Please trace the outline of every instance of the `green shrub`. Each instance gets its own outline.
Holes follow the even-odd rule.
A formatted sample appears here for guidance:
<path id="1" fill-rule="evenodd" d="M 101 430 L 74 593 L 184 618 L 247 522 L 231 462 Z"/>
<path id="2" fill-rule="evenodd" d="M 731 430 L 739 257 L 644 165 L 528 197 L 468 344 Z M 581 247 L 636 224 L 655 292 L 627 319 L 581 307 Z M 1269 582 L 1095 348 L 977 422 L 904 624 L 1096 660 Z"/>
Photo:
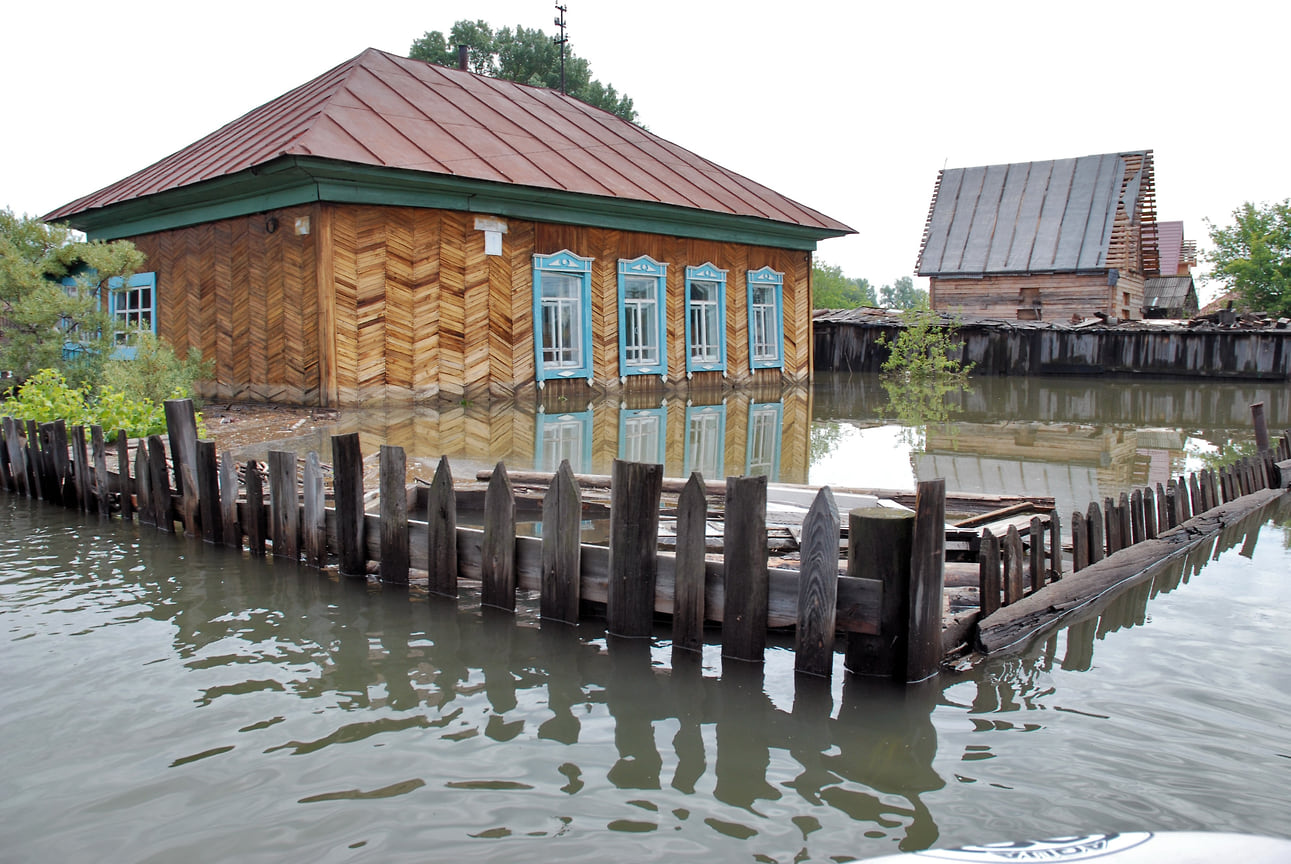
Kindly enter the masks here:
<path id="1" fill-rule="evenodd" d="M 192 348 L 185 359 L 180 359 L 168 345 L 149 333 L 142 333 L 130 343 L 136 350 L 132 358 L 113 358 L 107 362 L 102 379 L 103 391 L 114 390 L 133 402 L 147 400 L 159 406 L 167 399 L 194 398 L 194 385 L 197 380 L 211 376 L 214 367 L 210 361 L 202 362 L 200 350 Z"/>
<path id="2" fill-rule="evenodd" d="M 124 429 L 129 438 L 166 433 L 164 405 L 148 399 L 132 399 L 112 386 L 105 386 L 96 397 L 88 385 L 77 387 L 70 386 L 63 374 L 53 369 L 42 369 L 31 376 L 17 393 L 5 401 L 0 411 L 17 419 L 32 420 L 43 423 L 62 419 L 70 426 L 101 425 L 108 440 L 114 440 L 116 431 Z"/>

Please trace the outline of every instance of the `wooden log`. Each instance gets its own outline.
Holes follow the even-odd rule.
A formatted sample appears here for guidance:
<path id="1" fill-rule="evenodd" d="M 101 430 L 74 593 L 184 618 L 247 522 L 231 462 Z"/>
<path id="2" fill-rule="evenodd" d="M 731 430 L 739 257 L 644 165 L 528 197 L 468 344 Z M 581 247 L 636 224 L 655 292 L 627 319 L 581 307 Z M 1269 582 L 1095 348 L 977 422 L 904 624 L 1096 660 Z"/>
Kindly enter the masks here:
<path id="1" fill-rule="evenodd" d="M 1118 532 L 1120 539 L 1121 548 L 1126 548 L 1134 544 L 1132 518 L 1129 499 L 1127 492 L 1121 492 L 1119 495 L 1116 513 L 1119 524 Z"/>
<path id="2" fill-rule="evenodd" d="M 1261 453 L 1268 452 L 1271 448 L 1270 438 L 1263 401 L 1250 405 L 1257 450 Z"/>
<path id="3" fill-rule="evenodd" d="M 222 511 L 217 450 L 214 440 L 197 440 L 195 448 L 195 460 L 197 467 L 196 488 L 199 499 L 199 521 L 204 542 L 211 544 L 220 544 L 223 538 Z"/>
<path id="4" fill-rule="evenodd" d="M 405 482 L 407 469 L 405 452 L 402 447 L 382 444 L 379 453 L 380 523 L 380 541 L 379 576 L 382 582 L 407 585 L 409 579 L 410 558 L 407 495 Z"/>
<path id="5" fill-rule="evenodd" d="M 1009 525 L 1002 546 L 1004 597 L 1003 604 L 1007 605 L 1017 602 L 1024 594 L 1024 572 L 1022 544 L 1020 534 L 1015 525 Z"/>
<path id="6" fill-rule="evenodd" d="M 107 464 L 107 452 L 104 432 L 101 425 L 96 424 L 91 427 L 91 446 L 93 467 L 96 508 L 100 516 L 106 518 L 110 512 L 110 482 Z"/>
<path id="7" fill-rule="evenodd" d="M 147 438 L 148 458 L 148 471 L 150 484 L 149 501 L 152 511 L 153 523 L 159 531 L 166 533 L 174 533 L 174 526 L 170 486 L 165 445 L 161 435 L 152 435 Z"/>
<path id="8" fill-rule="evenodd" d="M 266 529 L 268 522 L 263 500 L 263 480 L 258 463 L 254 460 L 249 460 L 245 465 L 246 503 L 243 522 L 247 538 L 247 546 L 253 557 L 266 557 Z"/>
<path id="9" fill-rule="evenodd" d="M 1157 517 L 1157 504 L 1155 495 L 1150 487 L 1143 487 L 1142 492 L 1143 504 L 1144 536 L 1145 540 L 1154 539 L 1158 534 Z"/>
<path id="10" fill-rule="evenodd" d="M 768 613 L 768 553 L 765 523 L 767 483 L 766 476 L 727 477 L 726 492 L 726 517 L 724 523 L 724 614 L 722 628 L 722 657 L 746 662 L 763 663 Z"/>
<path id="11" fill-rule="evenodd" d="M 1087 518 L 1077 511 L 1073 513 L 1071 527 L 1073 554 L 1073 573 L 1082 570 L 1089 565 L 1089 555 L 1090 543 L 1087 533 Z"/>
<path id="12" fill-rule="evenodd" d="M 72 461 L 75 496 L 75 506 L 82 511 L 88 511 L 93 509 L 90 478 L 90 462 L 87 452 L 87 442 L 84 425 L 76 425 L 71 428 Z"/>
<path id="13" fill-rule="evenodd" d="M 151 500 L 152 496 L 152 485 L 149 467 L 149 448 L 146 438 L 139 440 L 136 446 L 135 465 L 135 481 L 139 522 L 143 524 L 156 525 L 156 514 Z"/>
<path id="14" fill-rule="evenodd" d="M 1090 502 L 1087 514 L 1087 534 L 1089 550 L 1089 556 L 1088 560 L 1091 565 L 1104 558 L 1106 553 L 1106 549 L 1103 532 L 1104 524 L 1103 516 L 1096 502 Z"/>
<path id="15" fill-rule="evenodd" d="M 649 637 L 653 630 L 654 597 L 657 578 L 658 523 L 664 466 L 615 460 L 612 469 L 609 551 L 610 566 L 606 615 L 608 632 L 614 635 L 634 638 Z"/>
<path id="16" fill-rule="evenodd" d="M 915 513 L 893 508 L 870 507 L 852 509 L 849 514 L 848 577 L 858 581 L 877 582 L 881 587 L 876 634 L 850 632 L 847 637 L 845 668 L 854 674 L 896 677 L 904 675 L 908 644 L 908 624 L 910 616 L 910 580 Z"/>
<path id="17" fill-rule="evenodd" d="M 238 472 L 236 460 L 230 453 L 224 453 L 220 465 L 220 491 L 222 534 L 225 545 L 234 548 L 241 548 L 242 544 L 243 530 L 237 505 L 239 494 Z"/>
<path id="18" fill-rule="evenodd" d="M 832 677 L 839 568 L 839 548 L 840 528 L 836 505 L 828 487 L 822 487 L 803 521 L 798 606 L 798 620 L 795 631 L 795 672 L 827 678 Z"/>
<path id="19" fill-rule="evenodd" d="M 1028 538 L 1029 564 L 1029 594 L 1039 589 L 1046 583 L 1044 542 L 1045 536 L 1040 517 L 1036 516 L 1031 519 Z"/>
<path id="20" fill-rule="evenodd" d="M 937 674 L 940 669 L 945 552 L 945 479 L 937 479 L 918 482 L 916 488 L 916 510 L 912 551 L 910 615 L 908 627 L 908 650 L 905 667 L 905 683 L 925 680 Z"/>
<path id="21" fill-rule="evenodd" d="M 983 616 L 989 615 L 1000 607 L 1002 587 L 1001 560 L 1001 541 L 987 528 L 983 528 L 979 556 L 979 607 Z"/>
<path id="22" fill-rule="evenodd" d="M 324 478 L 320 459 L 316 451 L 311 451 L 307 454 L 303 475 L 302 489 L 303 495 L 302 544 L 306 563 L 316 568 L 321 568 L 325 565 L 327 556 L 325 513 L 326 506 Z"/>
<path id="23" fill-rule="evenodd" d="M 1062 577 L 1063 571 L 1061 528 L 1060 516 L 1057 510 L 1052 510 L 1050 514 L 1049 529 L 1049 554 L 1050 568 L 1047 581 L 1056 581 Z"/>
<path id="24" fill-rule="evenodd" d="M 182 496 L 186 493 L 182 482 L 183 472 L 181 466 L 187 465 L 195 478 L 198 474 L 196 459 L 197 428 L 194 402 L 190 399 L 165 400 L 163 404 L 174 474 L 176 479 L 175 489 L 177 494 Z"/>
<path id="25" fill-rule="evenodd" d="M 441 456 L 429 490 L 427 524 L 428 570 L 428 590 L 432 593 L 456 598 L 458 591 L 458 550 L 456 516 L 456 497 L 454 493 L 450 464 L 446 456 Z"/>
<path id="26" fill-rule="evenodd" d="M 299 500 L 297 488 L 297 460 L 295 452 L 270 450 L 268 454 L 268 465 L 270 500 L 270 535 L 272 539 L 274 557 L 299 561 Z"/>
<path id="27" fill-rule="evenodd" d="M 117 489 L 120 499 L 120 512 L 123 520 L 129 521 L 133 519 L 135 510 L 134 503 L 134 482 L 130 475 L 129 443 L 124 429 L 118 429 L 115 440 L 117 455 Z"/>
<path id="28" fill-rule="evenodd" d="M 577 624 L 581 598 L 581 496 L 568 459 L 562 461 L 544 495 L 542 515 L 542 561 L 540 611 L 541 619 Z"/>
<path id="29" fill-rule="evenodd" d="M 706 616 L 705 601 L 705 544 L 707 503 L 703 478 L 699 472 L 693 472 L 679 496 L 677 506 L 673 625 L 672 636 L 674 649 L 698 652 L 703 648 L 703 629 Z"/>
<path id="30" fill-rule="evenodd" d="M 366 579 L 365 525 L 363 503 L 363 469 L 358 432 L 332 436 L 334 498 L 338 523 L 338 564 L 341 575 Z"/>
<path id="31" fill-rule="evenodd" d="M 495 468 L 486 490 L 482 548 L 481 552 L 482 604 L 510 611 L 515 609 L 516 570 L 515 500 L 511 484 L 504 464 L 500 461 Z"/>

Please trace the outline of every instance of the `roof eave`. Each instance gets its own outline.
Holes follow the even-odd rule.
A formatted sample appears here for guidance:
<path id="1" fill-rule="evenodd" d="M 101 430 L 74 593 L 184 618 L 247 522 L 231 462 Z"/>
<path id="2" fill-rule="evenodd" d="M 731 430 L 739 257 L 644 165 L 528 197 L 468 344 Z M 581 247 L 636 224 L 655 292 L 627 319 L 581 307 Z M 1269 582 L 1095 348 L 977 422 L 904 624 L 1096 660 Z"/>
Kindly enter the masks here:
<path id="1" fill-rule="evenodd" d="M 69 216 L 66 221 L 95 239 L 111 240 L 150 233 L 316 201 L 448 209 L 543 222 L 597 226 L 622 230 L 813 251 L 818 241 L 856 232 L 839 222 L 837 227 L 808 226 L 658 203 L 576 193 L 308 157 L 287 156 L 239 173 Z"/>

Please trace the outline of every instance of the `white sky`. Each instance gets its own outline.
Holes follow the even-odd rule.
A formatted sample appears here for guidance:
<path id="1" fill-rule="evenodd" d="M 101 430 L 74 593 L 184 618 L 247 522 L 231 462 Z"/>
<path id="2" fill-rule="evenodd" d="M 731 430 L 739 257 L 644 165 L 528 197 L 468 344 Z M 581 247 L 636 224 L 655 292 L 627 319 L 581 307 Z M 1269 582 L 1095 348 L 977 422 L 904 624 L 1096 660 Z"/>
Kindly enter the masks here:
<path id="1" fill-rule="evenodd" d="M 1155 150 L 1158 218 L 1185 221 L 1185 235 L 1206 247 L 1204 217 L 1223 225 L 1241 202 L 1291 198 L 1291 163 L 1285 104 L 1291 5 L 1277 0 L 1222 2 L 826 2 L 565 0 L 571 42 L 599 79 L 632 96 L 641 119 L 653 132 L 856 228 L 859 235 L 822 242 L 817 257 L 878 285 L 912 273 L 938 169 L 1048 159 L 1145 148 Z M 0 55 L 9 73 L 0 143 L 0 206 L 36 216 L 116 181 L 372 46 L 401 54 L 426 30 L 448 31 L 458 18 L 483 18 L 496 27 L 522 25 L 554 32 L 551 0 L 485 0 L 456 4 L 397 0 L 203 3 L 76 2 L 8 4 L 0 29 Z"/>

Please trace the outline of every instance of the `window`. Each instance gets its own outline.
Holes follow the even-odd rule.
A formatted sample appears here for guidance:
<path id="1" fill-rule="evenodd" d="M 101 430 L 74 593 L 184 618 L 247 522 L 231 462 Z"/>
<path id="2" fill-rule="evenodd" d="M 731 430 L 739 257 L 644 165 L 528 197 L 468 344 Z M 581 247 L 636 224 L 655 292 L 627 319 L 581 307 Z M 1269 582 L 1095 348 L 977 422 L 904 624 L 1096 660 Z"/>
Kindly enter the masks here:
<path id="1" fill-rule="evenodd" d="M 652 409 L 622 409 L 619 414 L 619 458 L 626 461 L 661 465 L 665 463 L 666 424 L 667 412 L 666 405 Z"/>
<path id="2" fill-rule="evenodd" d="M 592 460 L 592 411 L 549 415 L 541 411 L 537 414 L 537 426 L 535 438 L 535 470 L 556 472 L 563 460 L 568 460 L 574 473 L 589 473 Z"/>
<path id="3" fill-rule="evenodd" d="M 706 480 L 721 480 L 724 476 L 725 435 L 726 405 L 718 405 L 686 407 L 686 432 L 683 473 L 688 478 L 693 471 L 699 471 Z"/>
<path id="4" fill-rule="evenodd" d="M 759 270 L 748 272 L 746 277 L 748 294 L 750 369 L 783 368 L 783 274 L 765 267 Z"/>
<path id="5" fill-rule="evenodd" d="M 779 481 L 780 454 L 782 434 L 782 419 L 783 405 L 779 403 L 750 404 L 746 453 L 746 475 L 766 475 L 770 481 Z"/>
<path id="6" fill-rule="evenodd" d="M 565 250 L 550 256 L 534 255 L 533 281 L 536 366 L 536 375 L 539 385 L 549 378 L 592 378 L 590 284 L 592 258 L 583 258 Z"/>
<path id="7" fill-rule="evenodd" d="M 686 369 L 688 377 L 696 371 L 726 371 L 725 304 L 726 271 L 717 269 L 710 262 L 698 267 L 686 267 Z"/>
<path id="8" fill-rule="evenodd" d="M 666 265 L 655 261 L 647 255 L 631 260 L 620 260 L 618 264 L 618 300 L 620 331 L 620 376 L 647 374 L 665 375 L 667 366 L 664 339 L 665 327 Z"/>
<path id="9" fill-rule="evenodd" d="M 123 280 L 120 276 L 109 279 L 109 311 L 117 328 L 116 337 L 117 347 L 116 356 L 130 358 L 135 355 L 139 332 L 156 333 L 155 299 L 156 273 L 138 273 Z"/>

